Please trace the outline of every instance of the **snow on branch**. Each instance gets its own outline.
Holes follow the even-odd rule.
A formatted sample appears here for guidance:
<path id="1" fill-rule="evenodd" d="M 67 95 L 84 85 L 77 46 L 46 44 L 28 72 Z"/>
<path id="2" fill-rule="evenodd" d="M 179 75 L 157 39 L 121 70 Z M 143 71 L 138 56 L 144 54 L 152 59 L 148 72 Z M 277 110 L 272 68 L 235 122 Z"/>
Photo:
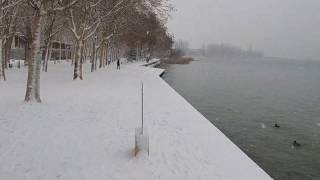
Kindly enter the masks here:
<path id="1" fill-rule="evenodd" d="M 70 8 L 76 4 L 79 0 L 73 0 L 72 2 L 67 5 L 66 5 L 62 7 L 57 7 L 52 9 L 52 11 L 63 11 Z"/>

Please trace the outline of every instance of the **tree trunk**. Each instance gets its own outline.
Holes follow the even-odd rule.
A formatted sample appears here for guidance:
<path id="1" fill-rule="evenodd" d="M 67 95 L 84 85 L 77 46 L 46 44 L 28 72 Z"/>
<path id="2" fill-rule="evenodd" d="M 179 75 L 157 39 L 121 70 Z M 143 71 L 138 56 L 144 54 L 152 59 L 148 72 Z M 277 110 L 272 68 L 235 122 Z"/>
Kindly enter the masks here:
<path id="1" fill-rule="evenodd" d="M 82 72 L 83 67 L 82 69 L 83 66 L 83 62 L 84 63 L 83 59 L 81 59 L 80 64 L 80 77 L 82 81 L 83 77 L 82 74 L 83 70 Z M 81 48 L 80 46 L 81 52 L 81 57 L 83 57 L 83 49 L 84 51 L 83 47 L 84 48 L 83 44 L 84 44 L 83 42 Z"/>
<path id="2" fill-rule="evenodd" d="M 7 62 L 8 57 L 7 52 L 7 47 L 6 49 L 7 45 L 7 41 L 6 39 L 4 43 L 3 41 L 2 49 L 3 63 L 5 69 L 8 69 L 8 60 Z"/>
<path id="3" fill-rule="evenodd" d="M 25 99 L 26 102 L 35 101 L 40 103 L 41 102 L 40 93 L 40 79 L 41 61 L 42 59 L 40 45 L 40 39 L 41 35 L 40 31 L 43 17 L 40 14 L 40 12 L 37 12 L 34 16 L 32 20 L 32 24 L 34 29 L 32 38 L 31 49 L 31 53 L 30 60 L 28 68 L 28 76 L 26 92 Z"/>
<path id="4" fill-rule="evenodd" d="M 110 55 L 110 59 L 112 63 L 114 61 L 113 56 L 113 47 L 110 47 L 110 53 L 109 51 Z"/>
<path id="5" fill-rule="evenodd" d="M 82 42 L 80 39 L 77 43 L 76 41 L 75 55 L 74 64 L 74 75 L 73 79 L 75 80 L 79 78 L 80 79 L 82 80 L 83 79 L 82 76 L 82 64 L 80 60 L 81 56 L 81 51 L 83 44 L 82 46 Z"/>
<path id="6" fill-rule="evenodd" d="M 106 64 L 106 55 L 107 57 L 106 50 L 106 45 L 103 50 L 103 55 L 104 53 L 103 58 L 103 62 L 102 60 L 103 64 L 103 68 L 105 68 Z"/>
<path id="7" fill-rule="evenodd" d="M 148 63 L 150 61 L 153 55 L 153 47 L 149 47 L 148 49 L 148 53 L 146 61 L 147 60 Z"/>
<path id="8" fill-rule="evenodd" d="M 25 57 L 24 60 L 24 65 L 28 64 L 27 63 L 28 58 L 28 54 L 29 50 L 28 51 L 29 47 L 29 43 L 27 41 L 24 48 L 25 53 L 24 51 L 24 55 Z"/>
<path id="9" fill-rule="evenodd" d="M 23 64 L 28 65 L 29 65 L 31 61 L 31 43 L 32 39 L 27 39 L 25 50 L 25 63 Z"/>
<path id="10" fill-rule="evenodd" d="M 85 44 L 81 49 L 81 56 L 80 61 L 82 65 L 84 62 L 84 48 Z"/>
<path id="11" fill-rule="evenodd" d="M 83 53 L 84 51 L 83 57 L 84 55 L 84 59 L 83 63 L 86 63 L 88 55 L 88 46 L 87 48 L 88 44 L 89 43 L 85 43 L 84 46 L 83 50 L 84 49 Z"/>
<path id="12" fill-rule="evenodd" d="M 115 46 L 113 49 L 113 52 L 114 60 L 117 61 L 116 50 Z"/>
<path id="13" fill-rule="evenodd" d="M 113 55 L 114 61 L 117 61 L 116 51 L 116 47 L 114 47 L 113 50 Z"/>
<path id="14" fill-rule="evenodd" d="M 136 50 L 136 61 L 140 60 L 139 57 L 139 45 L 137 43 Z"/>
<path id="15" fill-rule="evenodd" d="M 96 51 L 95 42 L 93 42 L 92 50 L 91 59 L 91 72 L 95 71 L 94 70 L 95 65 L 94 65 L 96 57 Z"/>
<path id="16" fill-rule="evenodd" d="M 48 72 L 48 65 L 51 60 L 52 55 L 51 42 L 48 47 L 48 56 L 46 60 L 45 71 L 46 72 Z"/>
<path id="17" fill-rule="evenodd" d="M 139 55 L 141 59 L 143 56 L 143 43 L 140 43 L 140 52 Z"/>
<path id="18" fill-rule="evenodd" d="M 5 63 L 6 61 L 5 65 L 7 69 L 9 67 L 7 67 L 9 62 L 11 58 L 11 51 L 12 43 L 14 36 L 15 35 L 10 35 L 10 36 L 7 40 L 5 44 Z"/>
<path id="19" fill-rule="evenodd" d="M 44 53 L 45 51 L 45 56 L 43 60 L 42 68 L 42 72 L 43 70 L 44 72 L 46 67 L 49 54 L 49 49 L 50 45 L 49 47 L 49 42 L 44 43 L 47 45 L 45 45 L 45 49 Z"/>
<path id="20" fill-rule="evenodd" d="M 97 48 L 96 51 L 96 56 L 94 60 L 94 70 L 97 70 L 97 66 L 98 54 L 100 48 Z"/>
<path id="21" fill-rule="evenodd" d="M 76 42 L 74 47 L 73 48 L 71 60 L 71 66 L 74 65 L 77 51 L 77 42 Z"/>
<path id="22" fill-rule="evenodd" d="M 60 44 L 59 49 L 60 47 L 59 54 L 59 62 L 63 61 L 62 60 L 62 41 L 60 37 L 60 39 L 59 46 Z"/>
<path id="23" fill-rule="evenodd" d="M 105 65 L 108 65 L 108 45 L 106 45 L 105 52 Z"/>
<path id="24" fill-rule="evenodd" d="M 109 66 L 111 64 L 112 60 L 112 54 L 111 47 L 112 49 L 111 44 L 108 48 L 108 52 Z"/>
<path id="25" fill-rule="evenodd" d="M 31 54 L 31 50 L 32 36 L 31 25 L 28 24 L 25 28 L 27 29 L 25 29 L 26 33 L 26 35 L 25 39 L 26 37 L 25 50 L 25 60 L 24 64 L 25 66 L 29 64 L 30 64 Z"/>
<path id="26" fill-rule="evenodd" d="M 120 59 L 120 51 L 119 47 L 117 47 L 116 54 L 117 59 Z"/>
<path id="27" fill-rule="evenodd" d="M 82 55 L 83 61 L 82 60 L 83 64 L 86 62 L 86 48 L 87 44 L 86 46 L 87 43 L 84 43 Z"/>
<path id="28" fill-rule="evenodd" d="M 114 62 L 113 53 L 113 47 L 110 47 L 110 58 L 111 62 Z"/>
<path id="29" fill-rule="evenodd" d="M 5 71 L 5 66 L 3 62 L 4 62 L 4 58 L 2 53 L 3 51 L 3 39 L 0 38 L 0 81 L 2 80 L 6 80 Z"/>
<path id="30" fill-rule="evenodd" d="M 99 68 L 102 68 L 103 67 L 105 63 L 104 62 L 104 46 L 101 47 L 100 55 L 99 64 Z"/>
<path id="31" fill-rule="evenodd" d="M 118 50 L 118 54 L 119 60 L 122 56 L 121 55 L 121 51 L 119 47 Z"/>

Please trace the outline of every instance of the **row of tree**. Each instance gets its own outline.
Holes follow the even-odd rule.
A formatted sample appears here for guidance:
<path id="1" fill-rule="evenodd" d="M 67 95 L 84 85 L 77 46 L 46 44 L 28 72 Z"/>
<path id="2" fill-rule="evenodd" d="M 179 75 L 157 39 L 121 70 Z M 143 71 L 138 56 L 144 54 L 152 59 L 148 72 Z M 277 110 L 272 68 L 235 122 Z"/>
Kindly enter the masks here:
<path id="1" fill-rule="evenodd" d="M 25 101 L 32 101 L 41 102 L 40 93 L 40 80 L 41 64 L 43 70 L 47 72 L 50 55 L 50 48 L 57 37 L 66 44 L 71 44 L 72 54 L 72 64 L 74 67 L 73 79 L 83 79 L 82 70 L 82 65 L 90 56 L 90 61 L 92 65 L 91 71 L 97 70 L 98 61 L 100 68 L 108 64 L 108 57 L 115 57 L 119 58 L 120 52 L 126 49 L 136 49 L 137 55 L 145 55 L 148 59 L 156 52 L 161 52 L 168 51 L 171 47 L 173 43 L 173 37 L 167 33 L 167 29 L 165 25 L 169 12 L 172 8 L 167 0 L 0 0 L 0 81 L 6 79 L 5 71 L 10 58 L 11 46 L 13 39 L 17 36 L 22 37 L 25 41 L 25 61 L 28 66 L 28 74 Z"/>

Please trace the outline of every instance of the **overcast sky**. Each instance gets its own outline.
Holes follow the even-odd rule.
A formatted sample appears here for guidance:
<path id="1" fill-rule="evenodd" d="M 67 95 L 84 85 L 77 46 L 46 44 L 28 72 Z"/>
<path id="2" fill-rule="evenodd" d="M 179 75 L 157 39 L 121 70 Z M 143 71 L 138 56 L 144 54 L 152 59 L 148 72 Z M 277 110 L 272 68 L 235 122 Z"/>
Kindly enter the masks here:
<path id="1" fill-rule="evenodd" d="M 228 43 L 241 46 L 245 48 L 251 46 L 254 48 L 262 50 L 269 56 L 273 56 L 295 58 L 312 58 L 320 60 L 320 0 L 171 0 L 177 11 L 172 14 L 172 18 L 169 22 L 169 31 L 175 34 L 176 40 L 180 38 L 189 41 L 190 45 L 195 48 L 200 47 L 204 44 L 215 43 Z"/>

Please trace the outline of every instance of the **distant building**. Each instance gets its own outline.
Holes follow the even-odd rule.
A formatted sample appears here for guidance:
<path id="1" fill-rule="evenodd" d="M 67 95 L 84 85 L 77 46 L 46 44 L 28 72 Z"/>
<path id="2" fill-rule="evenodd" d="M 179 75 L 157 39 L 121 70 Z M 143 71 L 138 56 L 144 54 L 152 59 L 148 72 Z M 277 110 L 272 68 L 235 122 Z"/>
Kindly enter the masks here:
<path id="1" fill-rule="evenodd" d="M 18 59 L 20 60 L 25 59 L 25 51 L 26 41 L 24 37 L 22 36 L 17 36 L 19 35 L 15 36 L 12 42 L 11 56 L 9 57 L 12 59 Z"/>
<path id="2" fill-rule="evenodd" d="M 67 43 L 65 43 L 58 41 L 53 41 L 51 45 L 50 52 L 51 50 L 51 59 L 49 60 L 62 60 L 71 59 L 72 55 L 72 45 Z M 43 60 L 44 58 L 45 52 L 44 47 L 42 48 L 43 54 Z"/>
<path id="3" fill-rule="evenodd" d="M 72 55 L 72 44 L 68 43 L 61 42 L 57 40 L 53 40 L 51 44 L 50 50 L 51 52 L 51 56 L 50 60 L 62 60 L 71 59 Z M 12 59 L 16 59 L 23 60 L 25 59 L 26 39 L 22 36 L 17 36 L 19 35 L 15 36 L 13 41 L 12 42 L 11 56 L 10 58 Z M 45 55 L 45 50 L 44 46 L 41 46 L 42 55 L 42 59 L 44 59 Z"/>

